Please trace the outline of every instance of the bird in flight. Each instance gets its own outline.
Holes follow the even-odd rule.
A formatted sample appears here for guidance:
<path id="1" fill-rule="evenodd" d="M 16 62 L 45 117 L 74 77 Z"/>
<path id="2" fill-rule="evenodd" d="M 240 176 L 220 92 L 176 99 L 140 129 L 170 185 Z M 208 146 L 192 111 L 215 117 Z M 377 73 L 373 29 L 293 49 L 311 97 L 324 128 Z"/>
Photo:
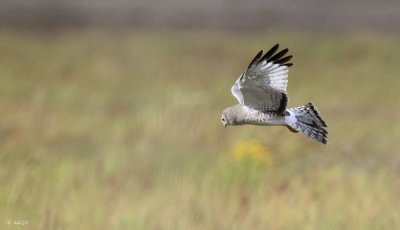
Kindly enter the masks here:
<path id="1" fill-rule="evenodd" d="M 288 52 L 287 48 L 277 52 L 279 48 L 279 44 L 277 44 L 265 53 L 261 50 L 253 59 L 250 63 L 247 69 L 237 80 L 231 89 L 233 96 L 238 100 L 239 104 L 226 108 L 222 114 L 221 121 L 224 127 L 228 125 L 243 125 L 245 124 L 271 126 L 285 126 L 291 131 L 296 133 L 300 132 L 313 139 L 324 144 L 327 144 L 327 125 L 320 115 L 315 106 L 311 103 L 299 107 L 291 108 L 287 108 L 288 98 L 286 89 L 289 68 L 294 64 L 288 62 L 292 59 L 293 55 L 285 56 Z"/>

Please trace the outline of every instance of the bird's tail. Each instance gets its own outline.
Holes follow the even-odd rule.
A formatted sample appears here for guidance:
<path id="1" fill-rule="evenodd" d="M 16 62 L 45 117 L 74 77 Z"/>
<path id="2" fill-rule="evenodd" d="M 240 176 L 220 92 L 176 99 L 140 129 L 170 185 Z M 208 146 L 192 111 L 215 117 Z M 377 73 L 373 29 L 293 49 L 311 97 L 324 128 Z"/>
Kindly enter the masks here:
<path id="1" fill-rule="evenodd" d="M 326 130 L 327 125 L 320 115 L 316 108 L 315 108 L 311 102 L 307 104 L 299 107 L 287 109 L 294 114 L 294 119 L 291 119 L 291 122 L 288 123 L 288 128 L 292 131 L 296 132 L 300 132 L 309 137 L 324 144 L 328 143 L 327 142 L 327 136 L 328 132 Z"/>

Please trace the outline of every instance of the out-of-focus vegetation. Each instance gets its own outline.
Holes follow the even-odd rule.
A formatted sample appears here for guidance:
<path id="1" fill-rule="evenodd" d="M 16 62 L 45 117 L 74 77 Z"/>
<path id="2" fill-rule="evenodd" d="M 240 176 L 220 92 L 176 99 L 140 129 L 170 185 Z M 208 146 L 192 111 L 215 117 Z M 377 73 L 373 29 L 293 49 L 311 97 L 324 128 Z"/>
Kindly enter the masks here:
<path id="1" fill-rule="evenodd" d="M 28 229 L 299 229 L 393 229 L 400 226 L 400 183 L 399 179 L 400 101 L 399 87 L 400 83 L 399 47 L 400 38 L 367 33 L 334 35 L 291 33 L 278 31 L 258 34 L 230 34 L 207 32 L 186 33 L 136 32 L 67 31 L 54 34 L 2 31 L 0 42 L 0 228 L 5 230 L 9 221 L 26 220 Z M 299 106 L 311 101 L 316 105 L 329 125 L 329 142 L 326 146 L 281 127 L 263 127 L 247 126 L 223 128 L 219 121 L 222 109 L 237 102 L 230 94 L 230 87 L 259 49 L 267 49 L 277 42 L 290 49 L 296 63 L 290 70 L 288 91 L 290 98 L 289 106 Z M 237 159 L 242 144 L 250 140 L 261 158 L 250 157 L 246 160 Z M 256 162 L 264 156 L 268 163 Z"/>

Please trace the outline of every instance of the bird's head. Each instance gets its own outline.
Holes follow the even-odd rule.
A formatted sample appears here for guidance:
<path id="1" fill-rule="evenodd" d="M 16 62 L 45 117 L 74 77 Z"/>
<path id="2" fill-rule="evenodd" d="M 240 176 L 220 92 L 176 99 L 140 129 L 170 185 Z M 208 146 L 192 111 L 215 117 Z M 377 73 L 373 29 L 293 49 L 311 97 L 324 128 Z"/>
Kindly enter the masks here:
<path id="1" fill-rule="evenodd" d="M 224 127 L 225 127 L 230 124 L 229 123 L 227 116 L 226 117 L 225 113 L 224 111 L 221 117 L 221 122 Z"/>
<path id="2" fill-rule="evenodd" d="M 236 125 L 237 121 L 237 114 L 236 108 L 232 107 L 228 107 L 230 108 L 225 109 L 222 114 L 221 118 L 221 122 L 224 127 L 226 127 L 228 125 Z"/>

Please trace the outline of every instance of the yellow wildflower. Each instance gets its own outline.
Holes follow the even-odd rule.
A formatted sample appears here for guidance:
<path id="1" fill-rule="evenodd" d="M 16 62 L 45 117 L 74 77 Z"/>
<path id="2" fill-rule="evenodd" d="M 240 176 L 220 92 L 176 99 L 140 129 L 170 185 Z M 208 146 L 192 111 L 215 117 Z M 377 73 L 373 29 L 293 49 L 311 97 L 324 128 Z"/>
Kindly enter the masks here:
<path id="1" fill-rule="evenodd" d="M 271 164 L 272 160 L 270 152 L 258 141 L 254 140 L 249 140 L 251 141 L 240 141 L 234 148 L 232 153 L 235 160 L 236 161 L 242 161 L 246 159 L 247 159 L 265 164 Z"/>

